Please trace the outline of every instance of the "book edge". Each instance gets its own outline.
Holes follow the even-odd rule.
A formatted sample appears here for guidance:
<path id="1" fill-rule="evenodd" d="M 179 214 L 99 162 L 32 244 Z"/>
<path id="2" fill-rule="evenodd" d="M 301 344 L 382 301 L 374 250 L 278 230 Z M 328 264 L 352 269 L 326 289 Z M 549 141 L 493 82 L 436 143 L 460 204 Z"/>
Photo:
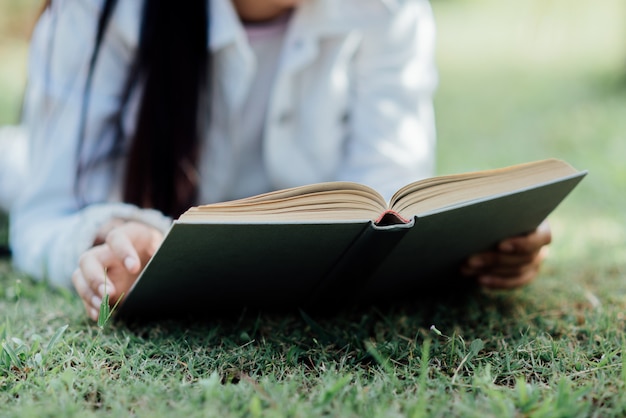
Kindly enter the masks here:
<path id="1" fill-rule="evenodd" d="M 476 204 L 481 202 L 498 199 L 510 195 L 548 186 L 554 184 L 560 183 L 577 178 L 581 180 L 588 174 L 588 170 L 582 170 L 567 176 L 556 178 L 548 181 L 537 183 L 533 185 L 521 188 L 486 196 L 480 198 L 468 200 L 454 204 L 441 207 L 417 214 L 413 217 L 415 218 L 423 217 L 459 208 Z M 574 185 L 572 189 L 576 186 Z"/>

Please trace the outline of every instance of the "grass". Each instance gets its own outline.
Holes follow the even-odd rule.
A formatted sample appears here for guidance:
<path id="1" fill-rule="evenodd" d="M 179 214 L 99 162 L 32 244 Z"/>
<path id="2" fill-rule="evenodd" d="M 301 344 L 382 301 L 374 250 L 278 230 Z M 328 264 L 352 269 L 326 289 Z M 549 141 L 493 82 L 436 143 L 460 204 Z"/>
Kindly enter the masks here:
<path id="1" fill-rule="evenodd" d="M 81 303 L 71 292 L 51 289 L 12 270 L 7 259 L 0 261 L 0 416 L 282 416 L 305 417 L 321 415 L 355 417 L 393 416 L 544 417 L 618 417 L 626 415 L 626 198 L 622 192 L 626 185 L 626 89 L 623 83 L 626 65 L 623 30 L 626 11 L 620 0 L 605 0 L 600 8 L 593 1 L 535 0 L 525 2 L 487 0 L 433 1 L 438 20 L 441 83 L 436 101 L 439 136 L 439 172 L 444 173 L 486 168 L 552 156 L 563 158 L 591 173 L 550 218 L 555 233 L 551 253 L 538 280 L 520 291 L 499 293 L 416 295 L 416 305 L 348 310 L 333 319 L 296 313 L 281 315 L 243 313 L 240 317 L 216 319 L 204 324 L 164 323 L 131 327 L 112 322 L 102 329 L 86 319 Z M 18 62 L 1 60 L 0 87 L 22 83 Z M 20 94 L 12 94 L 0 104 L 0 120 L 14 122 Z M 0 48 L 0 53 L 23 57 L 23 40 Z"/>

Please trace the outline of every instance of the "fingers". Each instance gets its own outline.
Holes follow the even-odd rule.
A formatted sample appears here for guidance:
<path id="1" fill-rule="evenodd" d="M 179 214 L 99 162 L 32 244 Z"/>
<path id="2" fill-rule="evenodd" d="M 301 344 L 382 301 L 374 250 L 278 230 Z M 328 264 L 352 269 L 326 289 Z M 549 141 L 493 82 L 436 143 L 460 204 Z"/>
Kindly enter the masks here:
<path id="1" fill-rule="evenodd" d="M 106 237 L 106 243 L 109 245 L 116 256 L 123 264 L 129 273 L 134 274 L 138 274 L 143 266 L 154 253 L 163 238 L 162 233 L 154 228 L 142 223 L 136 222 L 128 222 L 120 226 L 111 230 Z"/>
<path id="2" fill-rule="evenodd" d="M 503 266 L 496 266 L 482 274 L 479 274 L 477 278 L 478 283 L 484 287 L 494 289 L 512 289 L 526 285 L 533 281 L 538 276 L 543 261 L 546 257 L 548 251 L 548 247 L 543 247 L 534 257 L 527 262 L 513 265 Z"/>
<path id="3" fill-rule="evenodd" d="M 547 221 L 544 221 L 536 230 L 526 235 L 510 238 L 502 241 L 499 245 L 498 249 L 502 252 L 523 254 L 534 253 L 538 251 L 542 247 L 551 243 L 552 239 L 551 230 Z"/>
<path id="4" fill-rule="evenodd" d="M 125 295 L 136 279 L 138 274 L 129 273 L 121 260 L 117 257 L 108 244 L 102 244 L 89 250 L 82 255 L 79 261 L 79 266 L 73 274 L 72 279 L 75 288 L 82 300 L 89 317 L 96 321 L 102 301 L 108 294 L 109 304 L 114 304 Z"/>
<path id="5" fill-rule="evenodd" d="M 78 267 L 72 276 L 72 281 L 77 292 L 80 296 L 90 319 L 97 320 L 101 303 L 106 294 L 110 295 L 109 303 L 114 304 L 128 291 L 137 278 L 143 267 L 156 250 L 163 237 L 159 231 L 147 225 L 136 222 L 128 222 L 110 230 L 105 237 L 103 244 L 95 246 L 85 252 L 80 258 Z"/>
<path id="6" fill-rule="evenodd" d="M 539 251 L 531 253 L 509 254 L 508 253 L 496 252 L 483 253 L 472 256 L 463 267 L 464 274 L 469 275 L 475 275 L 488 272 L 494 275 L 511 276 L 521 272 L 527 266 L 535 262 Z"/>
<path id="7" fill-rule="evenodd" d="M 481 253 L 470 257 L 461 269 L 461 273 L 467 276 L 475 277 L 479 284 L 485 287 L 495 289 L 511 289 L 526 285 L 537 277 L 542 263 L 548 254 L 548 245 L 552 239 L 551 233 L 548 223 L 544 222 L 536 230 L 529 234 L 504 240 L 500 243 L 496 251 Z"/>
<path id="8" fill-rule="evenodd" d="M 106 243 L 115 255 L 122 263 L 129 273 L 138 273 L 140 268 L 140 258 L 131 238 L 132 234 L 136 232 L 131 228 L 124 226 L 113 230 L 106 236 Z"/>
<path id="9" fill-rule="evenodd" d="M 76 269 L 72 276 L 72 281 L 75 288 L 82 301 L 86 311 L 89 317 L 93 320 L 97 320 L 98 312 L 95 306 L 99 306 L 102 300 L 97 296 L 95 294 L 89 285 L 79 269 Z"/>
<path id="10" fill-rule="evenodd" d="M 81 298 L 88 314 L 92 319 L 96 320 L 98 315 L 98 310 L 105 292 L 105 287 L 108 294 L 115 292 L 115 286 L 105 273 L 105 267 L 110 264 L 112 257 L 106 246 L 100 245 L 91 249 L 82 255 L 79 261 L 79 266 L 74 272 L 72 276 L 72 281 L 77 292 Z"/>
<path id="11" fill-rule="evenodd" d="M 518 274 L 510 276 L 484 275 L 477 278 L 478 283 L 483 287 L 496 290 L 513 289 L 527 285 L 535 279 L 539 272 L 539 265 L 532 265 Z"/>

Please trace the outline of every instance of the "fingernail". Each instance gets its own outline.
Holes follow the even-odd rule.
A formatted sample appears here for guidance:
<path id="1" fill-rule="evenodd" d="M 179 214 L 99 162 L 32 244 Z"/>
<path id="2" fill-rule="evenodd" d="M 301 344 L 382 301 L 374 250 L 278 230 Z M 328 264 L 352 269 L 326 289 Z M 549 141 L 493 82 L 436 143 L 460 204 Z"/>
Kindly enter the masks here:
<path id="1" fill-rule="evenodd" d="M 91 308 L 90 311 L 90 316 L 94 321 L 98 319 L 99 312 L 95 308 Z"/>
<path id="2" fill-rule="evenodd" d="M 99 307 L 101 305 L 102 301 L 102 299 L 101 298 L 97 296 L 93 296 L 91 300 L 91 304 L 95 307 Z"/>
<path id="3" fill-rule="evenodd" d="M 98 290 L 99 295 L 101 298 L 104 297 L 106 288 L 104 284 L 100 284 L 102 285 L 99 285 Z"/>
<path id="4" fill-rule="evenodd" d="M 136 263 L 135 259 L 131 257 L 126 257 L 124 261 L 124 264 L 127 270 L 131 270 L 135 267 Z"/>
<path id="5" fill-rule="evenodd" d="M 506 252 L 513 252 L 514 248 L 513 244 L 512 244 L 509 242 L 502 242 L 499 247 L 501 251 Z"/>

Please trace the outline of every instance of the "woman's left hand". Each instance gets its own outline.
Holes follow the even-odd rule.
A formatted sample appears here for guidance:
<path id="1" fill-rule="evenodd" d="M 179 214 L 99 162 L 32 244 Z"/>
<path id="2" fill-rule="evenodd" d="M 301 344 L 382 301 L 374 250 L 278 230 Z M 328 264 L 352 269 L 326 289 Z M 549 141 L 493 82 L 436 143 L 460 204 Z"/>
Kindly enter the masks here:
<path id="1" fill-rule="evenodd" d="M 83 253 L 80 258 L 78 266 L 74 272 L 72 278 L 75 289 L 82 299 L 87 313 L 94 321 L 98 319 L 100 304 L 107 293 L 110 298 L 108 302 L 112 305 L 125 296 L 136 280 L 141 271 L 155 252 L 163 239 L 162 232 L 149 225 L 137 221 L 121 222 L 114 221 L 104 226 L 99 233 L 94 246 Z"/>
<path id="2" fill-rule="evenodd" d="M 541 265 L 547 254 L 548 246 L 552 239 L 551 231 L 548 222 L 544 221 L 536 230 L 526 235 L 509 238 L 500 242 L 496 250 L 472 255 L 461 268 L 462 275 L 475 277 L 481 286 L 492 289 L 511 289 L 523 286 L 533 281 L 538 274 Z"/>

